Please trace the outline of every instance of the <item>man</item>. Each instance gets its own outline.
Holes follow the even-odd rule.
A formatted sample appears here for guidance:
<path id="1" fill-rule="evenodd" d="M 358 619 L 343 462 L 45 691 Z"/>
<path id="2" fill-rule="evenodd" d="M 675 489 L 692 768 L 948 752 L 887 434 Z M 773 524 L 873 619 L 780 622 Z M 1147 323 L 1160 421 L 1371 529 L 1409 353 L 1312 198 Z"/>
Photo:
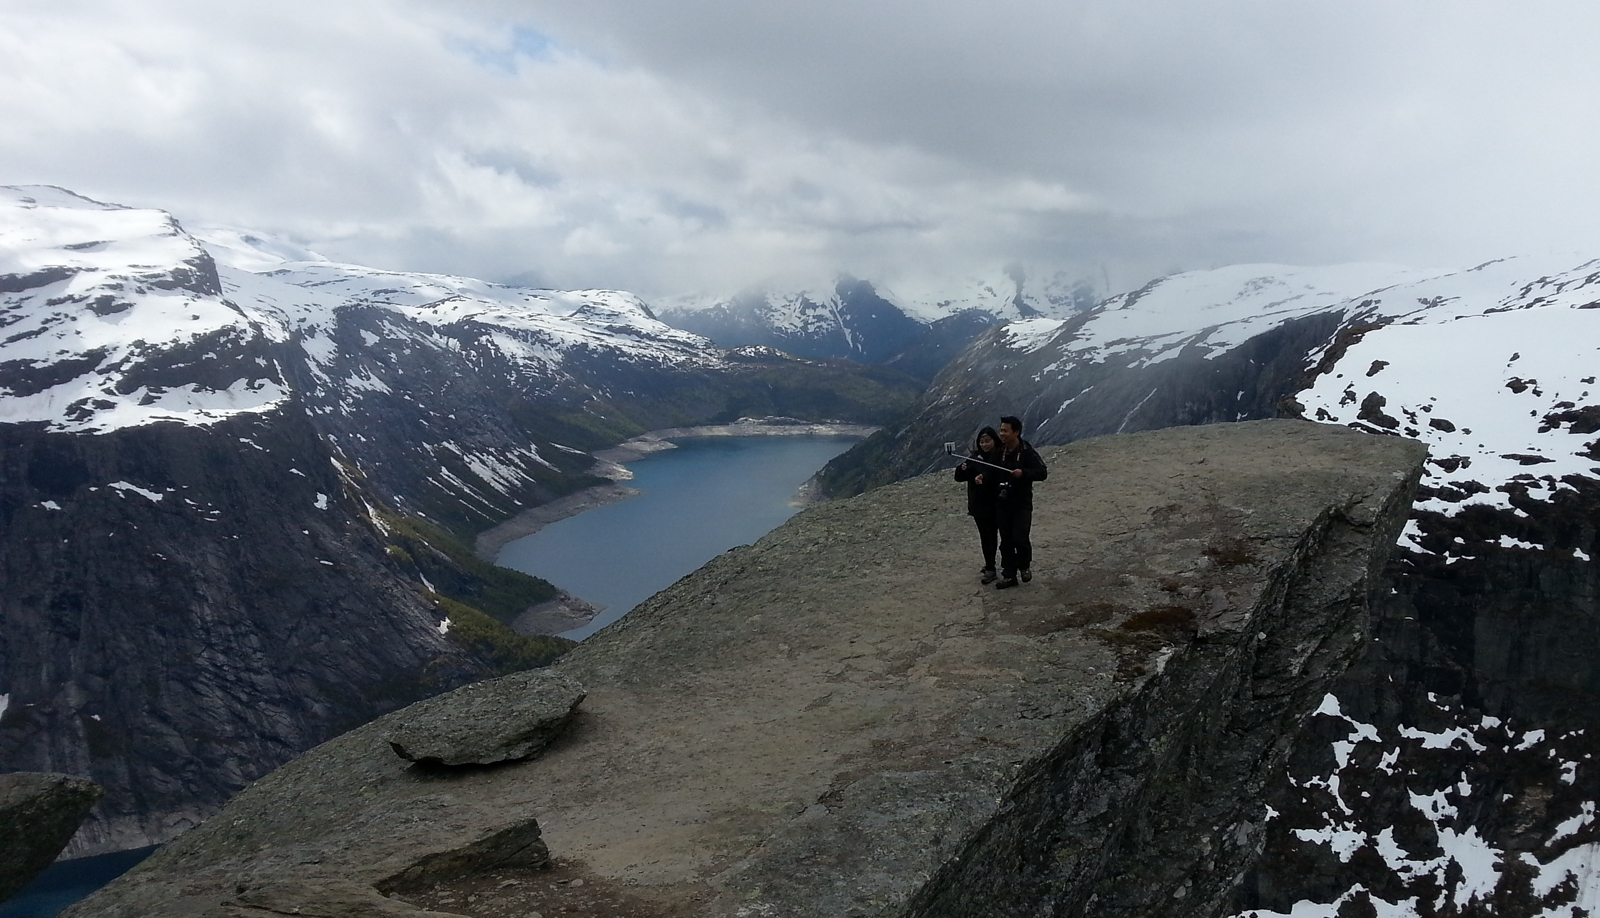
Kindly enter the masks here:
<path id="1" fill-rule="evenodd" d="M 1033 482 L 1046 480 L 1048 472 L 1041 458 L 1031 445 L 1022 439 L 1022 421 L 1014 416 L 1002 417 L 999 431 L 1001 454 L 998 464 L 1010 470 L 1008 479 L 1003 474 L 996 506 L 1002 571 L 995 587 L 1003 589 L 1017 586 L 1019 573 L 1022 581 L 1032 581 L 1031 564 L 1032 552 L 1030 538 Z"/>

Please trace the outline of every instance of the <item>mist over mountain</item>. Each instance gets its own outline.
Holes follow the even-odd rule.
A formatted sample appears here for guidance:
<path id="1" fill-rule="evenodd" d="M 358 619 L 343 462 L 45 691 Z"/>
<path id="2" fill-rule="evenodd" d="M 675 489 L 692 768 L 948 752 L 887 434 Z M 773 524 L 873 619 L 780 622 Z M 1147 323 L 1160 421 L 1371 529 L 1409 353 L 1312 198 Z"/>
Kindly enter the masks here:
<path id="1" fill-rule="evenodd" d="M 656 314 L 673 325 L 702 334 L 726 347 L 764 345 L 811 358 L 847 358 L 865 363 L 889 366 L 927 381 L 985 328 L 1008 321 L 1041 317 L 1060 318 L 1094 305 L 1096 294 L 1092 282 L 1058 273 L 1038 282 L 1030 279 L 1022 268 L 1015 266 L 994 276 L 927 280 L 897 292 L 869 281 L 846 276 L 836 279 L 831 286 L 799 289 L 751 288 L 731 297 L 689 296 L 657 300 Z"/>

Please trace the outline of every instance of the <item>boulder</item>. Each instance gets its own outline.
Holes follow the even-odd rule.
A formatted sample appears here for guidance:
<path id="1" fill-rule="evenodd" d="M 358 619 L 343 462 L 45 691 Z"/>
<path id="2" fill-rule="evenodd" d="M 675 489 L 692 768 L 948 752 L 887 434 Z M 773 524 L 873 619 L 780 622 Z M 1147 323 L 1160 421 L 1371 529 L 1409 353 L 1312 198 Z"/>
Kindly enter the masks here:
<path id="1" fill-rule="evenodd" d="M 6 840 L 0 848 L 0 901 L 10 898 L 55 860 L 102 793 L 102 788 L 89 780 L 65 774 L 18 772 L 0 775 L 0 839 Z"/>
<path id="2" fill-rule="evenodd" d="M 528 758 L 538 753 L 563 731 L 586 692 L 576 680 L 544 670 L 533 670 L 472 684 L 408 707 L 401 714 L 387 740 L 397 755 L 409 761 L 437 765 L 485 765 Z"/>

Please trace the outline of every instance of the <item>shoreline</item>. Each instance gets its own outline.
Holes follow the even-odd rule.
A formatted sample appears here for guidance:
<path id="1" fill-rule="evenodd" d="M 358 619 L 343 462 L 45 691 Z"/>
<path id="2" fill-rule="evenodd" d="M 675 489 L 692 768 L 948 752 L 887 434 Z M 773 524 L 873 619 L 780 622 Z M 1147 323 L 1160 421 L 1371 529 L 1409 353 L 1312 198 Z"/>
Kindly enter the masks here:
<path id="1" fill-rule="evenodd" d="M 593 453 L 596 463 L 593 472 L 610 479 L 609 483 L 592 486 L 522 512 L 478 534 L 474 542 L 474 555 L 487 562 L 495 563 L 501 549 L 508 543 L 535 533 L 549 525 L 588 510 L 636 496 L 642 492 L 621 483 L 632 478 L 632 473 L 623 465 L 655 453 L 677 448 L 671 440 L 701 437 L 765 436 L 869 436 L 880 428 L 868 425 L 824 422 L 815 423 L 782 418 L 778 419 L 743 419 L 729 424 L 671 428 L 646 432 L 613 447 Z M 794 505 L 807 508 L 823 501 L 809 478 L 797 491 Z"/>

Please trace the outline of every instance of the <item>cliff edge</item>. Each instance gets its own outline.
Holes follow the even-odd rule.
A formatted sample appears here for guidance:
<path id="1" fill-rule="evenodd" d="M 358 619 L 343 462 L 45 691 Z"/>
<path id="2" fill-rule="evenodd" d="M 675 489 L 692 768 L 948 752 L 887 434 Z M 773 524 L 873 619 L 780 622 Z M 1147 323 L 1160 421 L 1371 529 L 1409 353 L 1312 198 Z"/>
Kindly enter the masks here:
<path id="1" fill-rule="evenodd" d="M 804 512 L 750 547 L 730 551 L 646 602 L 551 668 L 588 691 L 565 733 L 533 759 L 494 766 L 432 767 L 399 759 L 388 742 L 407 712 L 395 712 L 316 748 L 246 789 L 221 812 L 66 914 L 75 916 L 452 915 L 784 916 L 1219 915 L 1262 843 L 1260 789 L 1282 770 L 1292 737 L 1365 640 L 1370 595 L 1407 514 L 1425 450 L 1417 442 L 1292 421 L 1264 421 L 1106 437 L 1044 451 L 1052 477 L 1035 491 L 1033 583 L 1002 592 L 977 585 L 978 550 L 959 485 L 938 472 Z"/>

